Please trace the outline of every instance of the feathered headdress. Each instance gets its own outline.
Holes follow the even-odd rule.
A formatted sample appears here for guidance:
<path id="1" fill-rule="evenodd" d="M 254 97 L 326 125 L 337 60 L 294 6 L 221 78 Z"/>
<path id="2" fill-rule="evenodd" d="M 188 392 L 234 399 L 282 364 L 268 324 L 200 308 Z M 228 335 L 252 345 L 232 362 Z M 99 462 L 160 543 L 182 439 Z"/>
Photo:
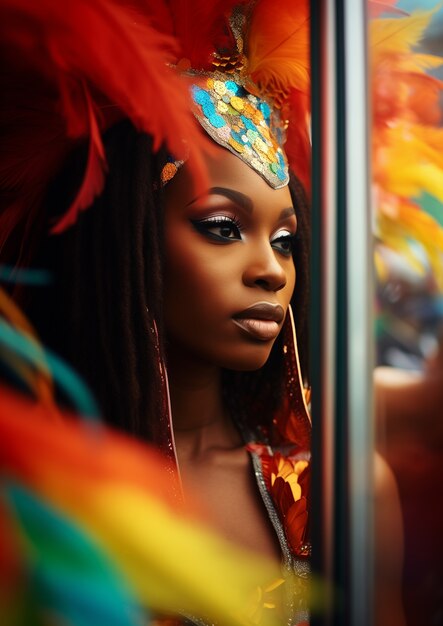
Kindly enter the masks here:
<path id="1" fill-rule="evenodd" d="M 284 121 L 289 120 L 287 147 L 290 163 L 306 184 L 309 177 L 309 141 L 306 121 L 308 113 L 308 23 L 307 0 L 294 4 L 286 0 L 249 2 L 245 0 L 207 2 L 203 0 L 160 0 L 150 3 L 133 0 L 80 0 L 66 4 L 51 0 L 0 0 L 0 27 L 3 55 L 2 90 L 6 95 L 1 108 L 2 150 L 0 161 L 0 185 L 2 192 L 0 211 L 0 249 L 19 223 L 28 232 L 41 209 L 48 183 L 56 174 L 67 154 L 80 141 L 89 141 L 89 153 L 83 181 L 69 209 L 53 228 L 55 233 L 67 228 L 101 191 L 106 173 L 106 162 L 101 136 L 103 131 L 121 118 L 129 118 L 136 127 L 152 136 L 155 151 L 162 143 L 177 160 L 187 158 L 196 178 L 204 176 L 202 153 L 207 147 L 191 112 L 192 101 L 183 74 L 185 70 L 212 71 L 216 60 L 222 70 L 224 52 L 231 59 L 238 42 L 229 26 L 234 7 L 248 12 L 252 16 L 249 31 L 244 33 L 250 67 L 250 77 L 264 94 L 284 105 Z"/>
<path id="2" fill-rule="evenodd" d="M 443 138 L 441 98 L 443 83 L 427 72 L 443 64 L 442 57 L 417 52 L 417 48 L 434 12 L 417 13 L 399 18 L 386 18 L 374 19 L 370 24 L 370 56 L 372 91 L 373 129 L 372 136 L 374 193 L 376 213 L 376 233 L 382 243 L 399 253 L 419 272 L 423 272 L 422 260 L 414 253 L 414 244 L 419 244 L 425 252 L 439 287 L 443 290 L 443 229 L 438 222 L 421 207 L 421 195 L 425 192 L 443 203 Z"/>
<path id="3" fill-rule="evenodd" d="M 191 67 L 189 73 L 192 78 L 192 92 L 195 105 L 194 113 L 206 132 L 217 142 L 240 158 L 257 172 L 274 188 L 285 186 L 289 180 L 288 163 L 285 150 L 290 147 L 291 165 L 308 189 L 309 185 L 309 80 L 309 24 L 307 3 L 302 2 L 293 7 L 286 1 L 272 2 L 261 0 L 254 5 L 236 6 L 229 23 L 234 42 L 230 49 L 217 49 L 213 56 L 212 71 L 203 73 Z M 288 126 L 293 131 L 288 145 Z"/>

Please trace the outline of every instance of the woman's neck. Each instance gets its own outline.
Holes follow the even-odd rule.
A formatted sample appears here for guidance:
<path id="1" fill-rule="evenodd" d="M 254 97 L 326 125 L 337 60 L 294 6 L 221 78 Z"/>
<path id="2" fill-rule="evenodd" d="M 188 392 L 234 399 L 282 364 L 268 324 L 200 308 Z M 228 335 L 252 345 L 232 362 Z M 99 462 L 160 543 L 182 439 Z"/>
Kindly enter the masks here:
<path id="1" fill-rule="evenodd" d="M 235 447 L 241 444 L 240 437 L 235 428 L 223 403 L 222 394 L 222 374 L 221 369 L 174 353 L 168 359 L 168 369 L 174 433 L 178 455 L 184 460 L 199 457 L 212 450 Z"/>

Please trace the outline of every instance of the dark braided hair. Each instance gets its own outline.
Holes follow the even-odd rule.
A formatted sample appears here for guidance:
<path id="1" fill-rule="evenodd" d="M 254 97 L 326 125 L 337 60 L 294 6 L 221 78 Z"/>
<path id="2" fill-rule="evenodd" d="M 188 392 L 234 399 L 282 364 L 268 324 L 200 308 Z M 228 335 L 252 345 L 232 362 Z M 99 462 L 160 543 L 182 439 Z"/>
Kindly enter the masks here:
<path id="1" fill-rule="evenodd" d="M 45 294 L 33 293 L 27 309 L 44 342 L 65 358 L 86 380 L 97 397 L 106 421 L 119 428 L 145 439 L 151 439 L 153 431 L 152 421 L 162 408 L 157 351 L 162 349 L 162 204 L 159 177 L 166 155 L 161 152 L 153 156 L 151 138 L 137 132 L 129 122 L 122 122 L 109 130 L 104 137 L 109 169 L 104 191 L 80 217 L 76 225 L 61 235 L 47 237 L 42 246 L 35 265 L 49 267 L 55 280 Z M 297 180 L 293 179 L 290 186 L 298 221 L 298 244 L 295 248 L 294 257 L 297 270 L 297 283 L 293 299 L 293 306 L 299 335 L 302 362 L 306 363 L 309 238 L 309 217 L 304 192 Z M 47 215 L 49 220 L 66 209 L 83 174 L 86 153 L 81 148 L 69 161 L 50 189 L 47 201 Z M 242 373 L 242 385 L 253 392 L 267 382 L 266 387 L 272 390 L 277 404 L 281 390 L 282 360 L 276 347 L 267 364 L 258 372 Z M 226 387 L 232 384 L 229 375 L 224 378 Z M 153 319 L 157 323 L 157 334 L 153 332 Z"/>

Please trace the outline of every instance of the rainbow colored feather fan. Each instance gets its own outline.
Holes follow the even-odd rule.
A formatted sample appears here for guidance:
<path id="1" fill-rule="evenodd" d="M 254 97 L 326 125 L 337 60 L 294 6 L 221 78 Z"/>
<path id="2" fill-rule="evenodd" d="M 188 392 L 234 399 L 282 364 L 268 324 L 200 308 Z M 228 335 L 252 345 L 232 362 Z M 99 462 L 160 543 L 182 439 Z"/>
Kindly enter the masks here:
<path id="1" fill-rule="evenodd" d="M 2 388 L 0 410 L 0 469 L 2 480 L 0 499 L 0 578 L 1 584 L 0 607 L 3 623 L 28 625 L 51 615 L 55 622 L 75 626 L 107 623 L 132 626 L 147 622 L 147 610 L 154 614 L 190 614 L 234 625 L 252 624 L 267 598 L 257 602 L 260 583 L 271 583 L 266 561 L 236 549 L 207 530 L 189 510 L 180 509 L 173 501 L 165 461 L 154 451 L 98 425 L 89 425 L 65 416 L 57 423 L 49 418 L 45 407 Z M 262 624 L 277 624 L 272 612 L 265 611 Z"/>
<path id="2" fill-rule="evenodd" d="M 443 112 L 441 102 L 443 82 L 432 76 L 427 72 L 443 64 L 443 58 L 418 52 L 417 48 L 435 11 L 387 19 L 376 19 L 371 22 L 369 38 L 372 91 L 373 124 L 372 135 L 374 196 L 376 208 L 376 234 L 382 243 L 403 256 L 414 269 L 422 274 L 426 271 L 422 258 L 413 252 L 417 243 L 425 253 L 439 288 L 443 291 L 443 229 L 439 222 L 423 209 L 421 197 L 424 192 L 443 204 Z"/>

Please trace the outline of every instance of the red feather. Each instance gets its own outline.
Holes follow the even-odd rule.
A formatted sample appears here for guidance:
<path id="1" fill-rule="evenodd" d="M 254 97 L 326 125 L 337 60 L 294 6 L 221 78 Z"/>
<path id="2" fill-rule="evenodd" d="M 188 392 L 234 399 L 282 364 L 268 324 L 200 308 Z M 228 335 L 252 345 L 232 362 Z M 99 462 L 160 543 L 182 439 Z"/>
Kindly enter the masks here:
<path id="1" fill-rule="evenodd" d="M 93 201 L 96 196 L 100 194 L 104 184 L 104 175 L 106 167 L 106 162 L 104 150 L 96 117 L 89 93 L 85 87 L 85 98 L 89 123 L 89 146 L 86 170 L 83 181 L 75 199 L 67 211 L 54 227 L 51 232 L 55 234 L 59 233 L 75 223 L 79 212 L 87 208 Z"/>
<path id="2" fill-rule="evenodd" d="M 175 471 L 166 458 L 153 448 L 148 448 L 136 440 L 106 428 L 100 424 L 90 425 L 68 414 L 60 415 L 61 419 L 55 424 L 51 419 L 44 404 L 33 402 L 2 386 L 0 390 L 2 399 L 0 406 L 0 468 L 4 475 L 17 473 L 32 486 L 42 473 L 56 475 L 60 468 L 67 467 L 78 479 L 89 483 L 112 484 L 129 484 L 140 488 L 175 507 L 182 505 L 175 497 L 171 487 L 176 479 Z M 38 455 L 29 454 L 30 449 L 39 451 Z M 48 437 L 48 428 L 52 433 Z"/>
<path id="3" fill-rule="evenodd" d="M 157 150 L 164 141 L 176 158 L 183 158 L 191 150 L 190 164 L 197 179 L 204 177 L 204 167 L 199 150 L 207 150 L 207 145 L 190 111 L 190 98 L 186 82 L 167 64 L 175 61 L 179 53 L 174 39 L 155 30 L 146 19 L 135 11 L 133 3 L 125 4 L 116 0 L 78 0 L 67 4 L 54 0 L 1 0 L 0 36 L 8 53 L 9 72 L 2 77 L 3 87 L 8 89 L 8 106 L 2 110 L 0 122 L 2 133 L 6 138 L 0 159 L 0 183 L 3 194 L 0 219 L 1 245 L 19 220 L 31 218 L 32 208 L 40 205 L 49 179 L 55 175 L 66 154 L 79 138 L 89 138 L 90 148 L 86 178 L 68 216 L 56 230 L 61 229 L 73 222 L 78 211 L 86 207 L 103 186 L 104 162 L 99 130 L 115 122 L 119 117 L 126 116 L 141 130 L 152 135 Z M 9 90 L 10 84 L 17 83 L 18 68 L 21 82 L 28 90 Z M 96 109 L 101 109 L 100 121 L 96 114 Z"/>
<path id="4" fill-rule="evenodd" d="M 311 149 L 310 126 L 310 99 L 309 94 L 293 89 L 290 94 L 288 103 L 290 123 L 287 130 L 287 139 L 284 147 L 291 169 L 303 184 L 304 188 L 309 195 L 311 187 Z"/>
<path id="5" fill-rule="evenodd" d="M 181 56 L 189 60 L 193 69 L 211 69 L 212 52 L 222 49 L 235 50 L 235 41 L 228 27 L 228 21 L 234 7 L 243 4 L 247 4 L 248 0 L 168 0 L 171 12 L 174 17 L 175 30 L 174 34 L 180 42 L 181 50 Z"/>

